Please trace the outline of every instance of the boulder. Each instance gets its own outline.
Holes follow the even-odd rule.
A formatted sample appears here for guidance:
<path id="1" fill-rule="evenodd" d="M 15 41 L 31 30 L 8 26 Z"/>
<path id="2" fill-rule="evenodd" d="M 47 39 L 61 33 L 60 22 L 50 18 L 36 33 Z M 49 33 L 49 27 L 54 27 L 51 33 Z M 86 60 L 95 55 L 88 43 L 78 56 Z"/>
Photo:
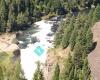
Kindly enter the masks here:
<path id="1" fill-rule="evenodd" d="M 10 52 L 8 51 L 12 52 L 20 48 L 18 46 L 17 44 L 11 44 L 9 45 L 8 46 L 5 50 L 7 53 L 7 51 Z"/>
<path id="2" fill-rule="evenodd" d="M 16 57 L 19 57 L 20 55 L 20 49 L 17 49 L 13 51 L 13 55 Z"/>
<path id="3" fill-rule="evenodd" d="M 16 38 L 18 38 L 24 35 L 25 34 L 21 31 L 18 31 L 16 34 Z"/>
<path id="4" fill-rule="evenodd" d="M 12 61 L 15 62 L 20 58 L 20 49 L 17 49 L 13 51 L 12 54 L 13 54 L 12 57 Z"/>
<path id="5" fill-rule="evenodd" d="M 18 46 L 19 43 L 17 39 L 15 37 L 12 41 L 13 44 L 17 44 Z"/>

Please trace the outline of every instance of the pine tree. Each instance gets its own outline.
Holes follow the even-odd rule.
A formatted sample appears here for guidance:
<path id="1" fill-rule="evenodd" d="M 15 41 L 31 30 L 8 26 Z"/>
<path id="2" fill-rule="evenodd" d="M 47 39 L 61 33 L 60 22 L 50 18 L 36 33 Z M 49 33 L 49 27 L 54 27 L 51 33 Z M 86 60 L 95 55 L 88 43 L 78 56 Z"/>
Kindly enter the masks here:
<path id="1" fill-rule="evenodd" d="M 61 32 L 57 32 L 55 38 L 54 44 L 55 48 L 59 46 L 62 40 L 62 34 L 59 33 Z"/>
<path id="2" fill-rule="evenodd" d="M 1 0 L 0 9 L 0 31 L 3 32 L 5 31 L 6 24 L 7 16 L 8 12 L 7 14 L 7 6 L 5 0 Z"/>
<path id="3" fill-rule="evenodd" d="M 90 69 L 88 65 L 88 59 L 86 58 L 85 57 L 82 69 L 83 79 L 86 80 L 90 80 L 91 78 L 91 73 Z"/>
<path id="4" fill-rule="evenodd" d="M 89 27 L 90 27 L 94 26 L 92 24 L 93 14 L 94 10 L 93 9 L 89 11 L 88 18 L 88 23 Z"/>
<path id="5" fill-rule="evenodd" d="M 83 70 L 79 69 L 77 75 L 78 73 L 78 80 L 84 80 L 83 77 L 82 71 Z"/>
<path id="6" fill-rule="evenodd" d="M 78 32 L 77 28 L 74 28 L 74 29 L 71 35 L 70 40 L 70 44 L 71 50 L 73 50 L 76 42 L 76 38 L 78 34 Z"/>
<path id="7" fill-rule="evenodd" d="M 7 24 L 7 26 L 6 30 L 7 32 L 11 31 L 11 23 L 8 19 Z"/>
<path id="8" fill-rule="evenodd" d="M 78 80 L 77 71 L 77 66 L 75 66 L 74 73 L 74 80 Z"/>
<path id="9" fill-rule="evenodd" d="M 62 76 L 62 80 L 67 80 L 71 79 L 74 75 L 73 72 L 74 66 L 72 58 L 71 53 L 69 53 L 68 58 L 65 64 L 63 65 L 65 66 L 64 69 Z"/>
<path id="10" fill-rule="evenodd" d="M 10 13 L 12 14 L 7 17 L 10 17 L 12 15 L 16 15 L 13 17 L 17 17 L 18 13 L 18 8 L 17 1 L 16 0 L 12 0 L 11 6 L 10 4 L 9 7 L 9 13 Z"/>
<path id="11" fill-rule="evenodd" d="M 15 65 L 16 65 L 14 69 L 14 70 L 13 74 L 9 75 L 11 76 L 10 79 L 11 80 L 22 80 L 20 77 L 21 71 L 21 67 L 19 61 L 17 61 Z"/>
<path id="12" fill-rule="evenodd" d="M 69 75 L 68 80 L 70 80 L 74 79 L 74 66 L 72 66 L 72 70 L 71 68 Z"/>
<path id="13" fill-rule="evenodd" d="M 23 12 L 25 12 L 26 8 L 25 4 L 25 0 L 21 0 L 20 5 L 20 10 Z"/>
<path id="14" fill-rule="evenodd" d="M 59 80 L 60 69 L 58 63 L 57 63 L 55 68 L 54 73 L 52 80 Z"/>
<path id="15" fill-rule="evenodd" d="M 1 66 L 0 67 L 0 80 L 4 80 L 3 73 Z"/>
<path id="16" fill-rule="evenodd" d="M 21 6 L 20 8 L 21 4 L 21 0 L 17 0 L 16 2 L 18 11 L 19 14 L 21 11 Z"/>
<path id="17" fill-rule="evenodd" d="M 69 43 L 70 33 L 69 29 L 67 28 L 64 34 L 64 36 L 62 40 L 62 47 L 64 50 L 67 46 L 68 48 Z"/>
<path id="18" fill-rule="evenodd" d="M 74 24 L 75 18 L 74 15 L 69 25 L 64 33 L 64 35 L 62 41 L 62 47 L 63 49 L 67 47 L 68 47 L 71 34 L 74 28 Z"/>
<path id="19" fill-rule="evenodd" d="M 71 18 L 70 20 L 71 14 L 68 14 L 66 20 L 67 21 L 62 21 L 59 27 L 58 28 L 58 29 L 55 35 L 55 37 L 54 41 L 55 39 L 54 44 L 55 47 L 60 47 L 58 46 L 62 45 L 62 41 L 64 37 L 65 31 L 66 33 L 66 28 L 69 26 L 70 22 Z"/>
<path id="20" fill-rule="evenodd" d="M 83 63 L 82 58 L 83 47 L 79 42 L 75 44 L 74 51 L 74 62 L 75 66 L 79 66 L 77 67 L 82 68 L 82 61 Z"/>
<path id="21" fill-rule="evenodd" d="M 16 7 L 15 9 L 16 2 L 15 4 L 15 0 L 13 2 L 13 4 L 12 4 L 8 7 L 12 7 L 9 9 L 8 17 L 7 26 L 7 30 L 8 28 L 11 32 L 13 30 L 14 32 L 15 26 L 17 28 L 14 24 L 16 18 L 17 12 Z"/>
<path id="22" fill-rule="evenodd" d="M 35 73 L 34 72 L 34 76 L 33 80 L 44 80 L 43 74 L 41 69 L 40 68 L 40 63 L 38 61 L 37 65 L 37 69 Z"/>
<path id="23" fill-rule="evenodd" d="M 15 61 L 15 63 L 12 63 L 11 61 L 8 61 L 8 64 L 4 64 L 4 68 L 3 69 L 4 70 L 4 79 L 7 79 L 7 80 L 23 80 L 24 78 L 21 76 L 21 66 L 20 66 L 20 62 L 19 59 Z M 9 65 L 8 65 L 9 64 Z"/>
<path id="24" fill-rule="evenodd" d="M 65 24 L 64 26 L 65 22 L 61 22 L 60 26 L 58 28 L 57 32 L 56 32 L 54 40 L 55 40 L 54 43 L 55 48 L 56 47 L 60 46 L 63 36 L 64 32 L 64 30 Z"/>
<path id="25" fill-rule="evenodd" d="M 21 13 L 18 14 L 16 22 L 17 22 L 17 26 L 18 28 L 16 29 L 20 30 L 24 28 L 23 27 L 27 26 L 25 25 L 28 24 L 28 15 L 27 17 L 28 14 L 27 13 L 25 14 L 21 12 Z"/>
<path id="26" fill-rule="evenodd" d="M 94 13 L 93 14 L 93 19 L 92 23 L 95 24 L 95 22 L 96 22 L 100 21 L 100 6 L 99 3 L 95 9 Z"/>
<path id="27" fill-rule="evenodd" d="M 7 14 L 8 16 L 7 10 L 8 12 L 7 8 L 8 10 L 5 0 L 1 0 L 1 2 L 0 7 L 1 5 L 0 10 L 0 19 L 3 20 L 1 19 L 6 20 L 7 20 Z"/>
<path id="28" fill-rule="evenodd" d="M 86 34 L 86 41 L 87 39 L 86 45 L 88 53 L 90 50 L 91 50 L 93 42 L 92 40 L 93 38 L 93 34 L 91 30 L 91 28 L 89 28 Z"/>

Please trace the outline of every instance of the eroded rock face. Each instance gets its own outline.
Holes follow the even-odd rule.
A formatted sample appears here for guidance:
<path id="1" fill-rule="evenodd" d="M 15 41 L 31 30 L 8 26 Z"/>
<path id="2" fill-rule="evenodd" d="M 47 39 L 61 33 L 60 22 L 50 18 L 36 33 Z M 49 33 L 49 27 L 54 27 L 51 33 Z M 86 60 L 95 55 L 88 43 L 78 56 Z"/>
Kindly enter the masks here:
<path id="1" fill-rule="evenodd" d="M 16 38 L 22 37 L 24 34 L 22 31 L 18 31 L 16 34 Z"/>
<path id="2" fill-rule="evenodd" d="M 96 23 L 92 29 L 93 35 L 93 41 L 96 42 L 100 42 L 100 22 Z"/>
<path id="3" fill-rule="evenodd" d="M 17 44 L 10 44 L 12 45 L 8 45 L 8 46 L 5 50 L 5 51 L 9 51 L 12 52 L 20 48 L 18 46 Z"/>
<path id="4" fill-rule="evenodd" d="M 19 58 L 20 58 L 20 49 L 17 44 L 12 44 L 6 49 L 5 50 L 8 54 L 9 56 L 9 52 L 10 52 L 12 59 L 13 63 L 14 62 Z"/>
<path id="5" fill-rule="evenodd" d="M 12 41 L 12 44 L 17 44 L 18 46 L 19 43 L 17 39 L 15 37 Z"/>
<path id="6" fill-rule="evenodd" d="M 13 53 L 12 60 L 15 61 L 19 59 L 20 55 L 20 49 L 17 49 L 13 51 Z"/>
<path id="7" fill-rule="evenodd" d="M 0 35 L 0 52 L 5 52 L 8 56 L 9 54 L 12 59 L 12 61 L 16 61 L 20 56 L 20 49 L 18 45 L 19 43 L 17 39 L 16 38 L 16 34 L 14 33 L 7 33 Z"/>
<path id="8" fill-rule="evenodd" d="M 20 55 L 20 49 L 17 49 L 13 51 L 13 55 L 17 57 L 21 56 Z"/>
<path id="9" fill-rule="evenodd" d="M 11 33 L 7 33 L 0 35 L 0 49 L 5 52 L 12 52 L 17 49 L 19 49 L 18 44 L 18 42 L 16 38 L 15 34 Z"/>
<path id="10" fill-rule="evenodd" d="M 92 75 L 94 79 L 95 80 L 100 80 L 100 22 L 99 22 L 95 24 L 92 29 L 93 35 L 93 41 L 96 43 L 95 48 L 88 56 L 89 65 L 91 70 Z"/>

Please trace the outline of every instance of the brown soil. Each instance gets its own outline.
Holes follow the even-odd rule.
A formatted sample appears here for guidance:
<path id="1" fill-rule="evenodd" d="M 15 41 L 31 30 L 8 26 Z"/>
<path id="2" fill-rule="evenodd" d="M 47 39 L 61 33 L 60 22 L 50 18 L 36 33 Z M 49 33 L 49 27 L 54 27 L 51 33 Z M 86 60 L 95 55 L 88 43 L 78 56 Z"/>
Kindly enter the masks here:
<path id="1" fill-rule="evenodd" d="M 88 56 L 89 64 L 93 78 L 95 79 L 93 80 L 100 80 L 100 22 L 96 23 L 92 29 L 93 35 L 93 41 L 96 42 L 97 42 L 97 44 L 95 48 Z"/>
<path id="2" fill-rule="evenodd" d="M 47 62 L 46 67 L 45 66 L 43 73 L 44 71 L 45 80 L 52 80 L 53 73 L 55 68 L 55 65 L 58 61 L 60 68 L 61 72 L 62 71 L 64 67 L 64 63 L 67 57 L 68 57 L 68 53 L 70 52 L 70 48 L 68 47 L 67 49 L 63 50 L 59 48 L 57 49 L 53 49 L 48 52 L 47 58 Z"/>

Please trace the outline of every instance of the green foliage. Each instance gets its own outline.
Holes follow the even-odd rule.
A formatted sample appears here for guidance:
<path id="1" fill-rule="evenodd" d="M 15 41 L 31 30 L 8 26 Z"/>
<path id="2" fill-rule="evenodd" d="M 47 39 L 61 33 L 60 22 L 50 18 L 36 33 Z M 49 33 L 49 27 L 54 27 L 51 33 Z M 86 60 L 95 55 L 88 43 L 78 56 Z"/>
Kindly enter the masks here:
<path id="1" fill-rule="evenodd" d="M 89 12 L 88 17 L 88 23 L 91 28 L 93 26 L 92 23 L 94 10 L 92 8 Z"/>
<path id="2" fill-rule="evenodd" d="M 12 63 L 9 63 L 9 67 L 7 63 L 6 66 L 3 66 L 4 73 L 4 77 L 5 79 L 16 80 L 20 80 L 20 76 L 18 75 L 20 75 L 19 64 L 16 63 L 16 68 L 15 66 L 14 68 L 15 64 L 14 66 Z"/>
<path id="3" fill-rule="evenodd" d="M 86 46 L 89 51 L 90 51 L 90 50 L 92 46 L 93 42 L 92 38 L 93 40 L 93 33 L 92 33 L 90 28 L 89 28 L 86 34 L 86 39 L 87 41 Z"/>
<path id="4" fill-rule="evenodd" d="M 83 78 L 85 80 L 90 80 L 89 77 L 91 77 L 90 74 L 91 72 L 89 67 L 88 66 L 88 59 L 86 57 L 83 61 L 83 66 L 82 70 Z M 85 75 L 86 74 L 88 75 Z"/>
<path id="5" fill-rule="evenodd" d="M 68 79 L 74 76 L 72 76 L 73 74 L 73 70 L 72 70 L 74 67 L 72 60 L 71 52 L 70 54 L 69 52 L 68 58 L 65 65 L 63 66 L 65 66 L 64 70 L 62 74 L 62 79 L 60 80 L 70 80 Z"/>
<path id="6" fill-rule="evenodd" d="M 64 36 L 62 40 L 62 47 L 63 49 L 67 47 L 68 47 L 71 34 L 74 28 L 74 22 L 75 18 L 73 16 L 69 25 L 64 33 Z"/>
<path id="7" fill-rule="evenodd" d="M 7 73 L 8 76 L 8 79 L 13 80 L 20 80 L 20 75 L 21 69 L 20 71 L 20 66 L 19 62 L 16 62 L 16 68 L 15 66 L 14 71 L 11 71 L 11 68 L 9 72 L 7 70 L 8 75 Z"/>
<path id="8" fill-rule="evenodd" d="M 41 69 L 40 68 L 40 63 L 38 61 L 37 65 L 37 69 L 35 73 L 34 72 L 34 76 L 33 80 L 44 80 L 43 74 Z"/>
<path id="9" fill-rule="evenodd" d="M 1 0 L 0 11 L 0 32 L 3 32 L 5 30 L 7 17 L 8 12 L 7 14 L 7 8 L 5 0 Z"/>
<path id="10" fill-rule="evenodd" d="M 23 28 L 28 27 L 28 25 L 31 25 L 34 21 L 41 20 L 41 17 L 47 15 L 48 15 L 51 17 L 55 15 L 60 15 L 68 13 L 66 12 L 71 13 L 81 11 L 83 11 L 78 14 L 77 18 L 71 16 L 73 15 L 69 14 L 68 14 L 66 18 L 66 21 L 62 23 L 57 32 L 55 36 L 55 40 L 54 44 L 56 48 L 57 47 L 61 45 L 63 49 L 69 46 L 70 44 L 71 49 L 73 52 L 69 54 L 69 56 L 67 60 L 66 61 L 64 72 L 63 71 L 63 76 L 61 80 L 90 80 L 91 74 L 91 72 L 88 66 L 87 53 L 89 53 L 91 49 L 93 35 L 90 28 L 94 23 L 100 21 L 100 5 L 96 3 L 100 3 L 96 0 L 70 0 L 72 1 L 68 0 L 0 0 L 0 32 L 3 32 L 7 30 L 5 29 L 10 29 L 9 31 L 19 30 Z M 6 57 L 7 59 L 2 62 L 2 66 L 0 62 L 0 80 L 22 80 L 25 78 L 20 76 L 21 73 L 22 75 L 19 61 L 14 63 L 6 56 L 0 53 L 0 61 L 2 61 Z M 43 74 L 41 69 L 40 68 L 40 63 L 38 63 L 38 66 L 36 72 L 35 72 L 33 80 L 44 80 Z M 58 63 L 55 68 L 53 79 L 54 80 L 59 80 L 60 70 Z M 91 5 L 93 5 L 94 3 L 95 7 L 97 4 L 97 7 L 96 7 L 94 12 L 91 9 Z M 88 13 L 84 13 L 84 9 L 85 11 L 87 7 L 91 10 L 88 15 Z M 86 16 L 87 15 L 89 16 Z"/>
<path id="11" fill-rule="evenodd" d="M 28 21 L 28 19 L 26 15 L 21 12 L 21 13 L 18 14 L 17 19 L 17 24 L 20 25 L 26 24 Z"/>
<path id="12" fill-rule="evenodd" d="M 74 28 L 74 29 L 71 35 L 70 39 L 70 43 L 71 51 L 73 51 L 76 41 L 76 38 L 78 34 L 78 32 L 77 28 Z"/>
<path id="13" fill-rule="evenodd" d="M 93 14 L 93 24 L 96 24 L 94 23 L 100 21 L 100 6 L 99 3 L 95 9 L 94 13 Z"/>
<path id="14" fill-rule="evenodd" d="M 71 48 L 72 53 L 69 53 L 69 55 L 65 65 L 63 66 L 65 66 L 64 70 L 61 75 L 61 78 L 59 79 L 64 80 L 91 80 L 91 73 L 90 69 L 88 65 L 87 55 L 91 50 L 91 49 L 93 42 L 92 43 L 93 33 L 91 32 L 91 28 L 92 24 L 89 24 L 92 22 L 93 12 L 92 10 L 91 10 L 88 15 L 87 17 L 86 14 L 88 13 L 80 13 L 75 20 L 74 18 L 72 22 L 71 20 L 69 24 L 69 22 L 67 23 L 64 23 L 62 28 L 65 28 L 60 30 L 62 30 L 62 32 L 64 32 L 59 40 L 59 44 L 57 45 L 62 44 L 64 45 L 62 45 L 64 49 L 65 48 L 69 45 Z M 68 26 L 64 27 L 65 24 Z"/>
<path id="15" fill-rule="evenodd" d="M 23 73 L 22 75 L 21 65 L 20 67 L 20 62 L 19 57 L 15 62 L 13 59 L 10 55 L 5 55 L 8 53 L 0 53 L 0 59 L 3 59 L 1 60 L 0 61 L 0 80 L 25 80 L 24 75 Z"/>
<path id="16" fill-rule="evenodd" d="M 52 80 L 59 80 L 60 69 L 58 64 L 57 63 L 54 71 L 54 74 Z"/>
<path id="17" fill-rule="evenodd" d="M 62 40 L 62 34 L 59 33 L 61 32 L 57 32 L 55 37 L 55 41 L 54 44 L 56 48 L 58 45 L 60 45 L 60 44 Z"/>
<path id="18" fill-rule="evenodd" d="M 64 22 L 62 22 L 58 29 L 58 30 L 55 35 L 55 39 L 54 46 L 56 47 L 60 45 L 63 37 L 64 31 L 64 24 L 63 26 Z"/>
<path id="19" fill-rule="evenodd" d="M 70 71 L 68 79 L 70 80 L 74 79 L 74 67 L 72 67 Z"/>
<path id="20" fill-rule="evenodd" d="M 1 53 L 0 51 L 0 62 L 1 62 L 7 58 L 8 56 L 8 54 L 4 52 L 3 53 L 0 49 Z"/>
<path id="21" fill-rule="evenodd" d="M 60 47 L 58 46 L 62 45 L 63 36 L 65 35 L 66 30 L 65 29 L 69 26 L 70 22 L 71 18 L 70 20 L 71 14 L 68 14 L 66 18 L 66 21 L 62 21 L 59 27 L 58 28 L 58 29 L 55 35 L 55 37 L 54 41 L 55 39 L 54 44 L 55 47 Z"/>
<path id="22" fill-rule="evenodd" d="M 74 62 L 75 66 L 77 66 L 81 68 L 82 66 L 82 54 L 83 48 L 80 43 L 76 43 L 75 45 L 74 52 Z"/>
<path id="23" fill-rule="evenodd" d="M 64 41 L 68 41 L 67 42 L 71 48 L 72 52 L 70 53 L 69 54 L 68 58 L 65 65 L 64 65 L 65 67 L 63 73 L 60 75 L 64 75 L 61 78 L 61 80 L 91 80 L 91 73 L 90 69 L 88 65 L 87 55 L 91 50 L 91 49 L 93 42 L 92 43 L 93 33 L 91 31 L 91 25 L 93 24 L 88 24 L 92 22 L 92 11 L 90 11 L 89 16 L 86 16 L 87 13 L 79 14 L 76 19 L 75 21 L 75 18 L 73 22 L 73 26 L 72 28 L 68 26 L 69 27 L 65 27 L 66 30 L 65 33 L 66 31 L 66 37 L 64 33 L 63 38 L 62 40 L 65 47 L 66 46 L 66 42 Z M 69 32 L 67 32 L 68 31 L 69 29 Z"/>
<path id="24" fill-rule="evenodd" d="M 0 80 L 4 80 L 3 73 L 1 66 L 0 67 Z"/>
<path id="25" fill-rule="evenodd" d="M 62 47 L 63 49 L 67 47 L 68 47 L 69 43 L 70 34 L 68 30 L 66 30 L 64 34 L 64 36 L 62 40 Z"/>

